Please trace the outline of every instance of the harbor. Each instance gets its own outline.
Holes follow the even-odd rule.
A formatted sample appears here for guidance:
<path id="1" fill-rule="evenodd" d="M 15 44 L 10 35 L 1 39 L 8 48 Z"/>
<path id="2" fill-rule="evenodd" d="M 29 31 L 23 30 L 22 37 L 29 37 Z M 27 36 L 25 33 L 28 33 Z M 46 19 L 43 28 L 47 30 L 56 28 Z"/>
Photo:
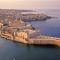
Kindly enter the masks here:
<path id="1" fill-rule="evenodd" d="M 0 60 L 60 60 L 60 0 L 0 0 Z"/>
<path id="2" fill-rule="evenodd" d="M 55 45 L 60 47 L 60 38 L 56 38 L 56 37 L 44 36 L 44 35 L 40 35 L 38 34 L 39 33 L 39 30 L 36 29 L 34 27 L 32 27 L 32 25 L 23 21 L 21 19 L 19 19 L 18 20 L 16 19 L 16 20 L 7 20 L 8 23 L 6 23 L 4 21 L 0 20 L 0 36 L 7 39 L 7 40 L 12 40 L 12 41 L 20 42 L 20 43 L 24 43 L 24 44 L 30 44 L 30 45 Z M 3 22 L 4 22 L 4 23 Z"/>

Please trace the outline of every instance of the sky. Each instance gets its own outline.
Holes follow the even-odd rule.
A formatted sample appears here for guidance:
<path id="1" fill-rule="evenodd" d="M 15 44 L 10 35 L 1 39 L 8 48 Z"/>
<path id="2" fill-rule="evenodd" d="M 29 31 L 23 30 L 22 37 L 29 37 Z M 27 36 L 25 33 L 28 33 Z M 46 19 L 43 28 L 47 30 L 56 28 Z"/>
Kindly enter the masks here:
<path id="1" fill-rule="evenodd" d="M 0 8 L 5 9 L 60 9 L 60 0 L 0 0 Z"/>

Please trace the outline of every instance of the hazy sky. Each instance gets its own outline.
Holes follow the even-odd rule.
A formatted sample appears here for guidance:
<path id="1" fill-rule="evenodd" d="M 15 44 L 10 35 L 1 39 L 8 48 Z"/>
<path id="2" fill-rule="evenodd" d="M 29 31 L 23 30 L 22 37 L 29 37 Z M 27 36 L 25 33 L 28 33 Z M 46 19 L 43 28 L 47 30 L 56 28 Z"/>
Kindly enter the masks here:
<path id="1" fill-rule="evenodd" d="M 41 8 L 44 9 L 45 8 L 50 9 L 51 8 L 55 8 L 56 10 L 56 8 L 60 9 L 60 0 L 0 0 L 0 8 L 6 9 L 10 8 L 15 9 L 34 9 L 39 8 L 37 9 Z"/>

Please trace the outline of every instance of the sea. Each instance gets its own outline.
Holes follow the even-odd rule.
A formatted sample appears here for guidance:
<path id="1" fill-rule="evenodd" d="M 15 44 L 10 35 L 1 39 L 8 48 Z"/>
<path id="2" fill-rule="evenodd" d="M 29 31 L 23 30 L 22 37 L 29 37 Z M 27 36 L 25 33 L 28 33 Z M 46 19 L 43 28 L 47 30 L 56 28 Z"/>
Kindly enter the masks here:
<path id="1" fill-rule="evenodd" d="M 15 42 L 8 40 L 5 39 L 0 37 L 0 60 L 60 60 L 60 47 L 50 46 L 43 46 L 29 45 L 16 42 Z M 48 36 L 56 37 L 60 37 L 60 9 L 40 9 L 35 11 L 39 12 L 44 13 L 50 16 L 54 17 L 54 18 L 49 19 L 45 21 L 33 21 L 28 23 L 31 23 L 34 28 L 35 26 L 35 28 L 40 30 L 39 34 L 45 35 Z"/>

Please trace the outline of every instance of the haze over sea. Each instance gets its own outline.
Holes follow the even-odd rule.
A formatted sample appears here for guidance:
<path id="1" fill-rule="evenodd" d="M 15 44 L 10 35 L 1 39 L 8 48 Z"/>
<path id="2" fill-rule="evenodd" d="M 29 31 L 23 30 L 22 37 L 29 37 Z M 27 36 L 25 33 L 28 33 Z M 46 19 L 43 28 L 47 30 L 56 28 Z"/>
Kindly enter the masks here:
<path id="1" fill-rule="evenodd" d="M 0 60 L 14 60 L 12 59 L 19 60 L 60 60 L 60 48 L 51 46 L 47 47 L 49 46 L 35 46 L 29 45 L 29 46 L 25 44 L 14 42 L 7 40 L 3 38 L 0 38 Z M 40 10 L 36 10 L 38 11 L 42 13 L 42 12 L 47 14 L 53 17 L 56 17 L 45 21 L 34 21 L 30 22 L 34 27 L 40 30 L 40 34 L 50 36 L 56 37 L 60 37 L 60 9 L 49 9 L 43 10 L 45 9 L 42 10 L 38 9 Z"/>

